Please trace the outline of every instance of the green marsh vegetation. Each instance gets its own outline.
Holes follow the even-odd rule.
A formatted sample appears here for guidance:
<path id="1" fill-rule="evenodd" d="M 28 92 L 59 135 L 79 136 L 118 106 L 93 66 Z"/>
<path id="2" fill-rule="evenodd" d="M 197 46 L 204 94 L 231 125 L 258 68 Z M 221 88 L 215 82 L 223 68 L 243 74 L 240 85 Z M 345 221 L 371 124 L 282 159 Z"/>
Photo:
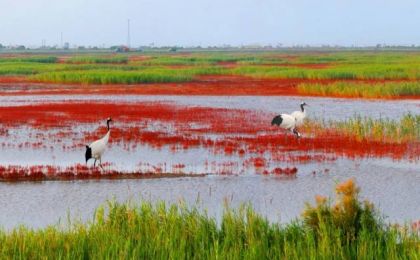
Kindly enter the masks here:
<path id="1" fill-rule="evenodd" d="M 409 96 L 420 96 L 420 81 L 410 82 L 406 82 L 370 83 L 360 83 L 341 81 L 327 84 L 311 83 L 300 83 L 297 87 L 299 93 L 304 94 L 326 96 L 341 96 L 345 97 L 368 98 L 391 98 Z"/>
<path id="2" fill-rule="evenodd" d="M 126 64 L 128 61 L 128 56 L 117 55 L 111 56 L 90 56 L 84 55 L 86 56 L 74 56 L 69 58 L 66 62 L 69 63 L 74 63 L 78 64 L 82 63 L 95 64 L 104 64 L 102 63 L 108 64 L 106 63 L 115 64 Z"/>
<path id="3" fill-rule="evenodd" d="M 53 70 L 57 69 L 56 65 L 47 64 L 43 63 L 25 62 L 0 62 L 0 75 L 30 75 Z"/>
<path id="4" fill-rule="evenodd" d="M 92 69 L 80 71 L 81 70 L 73 70 L 42 73 L 32 76 L 31 78 L 37 81 L 45 82 L 62 83 L 100 84 L 125 84 L 148 83 L 159 83 L 182 82 L 192 81 L 195 76 L 204 75 L 213 75 L 222 73 L 222 69 L 217 67 L 211 67 L 189 68 L 177 69 L 162 67 L 149 67 L 129 68 L 124 67 L 120 69 L 104 69 L 100 70 L 92 68 Z"/>
<path id="5" fill-rule="evenodd" d="M 247 53 L 207 53 L 199 54 L 181 55 L 177 54 L 169 55 L 155 55 L 149 56 L 149 58 L 143 61 L 139 62 L 139 64 L 151 66 L 158 65 L 184 65 L 186 66 L 217 65 L 221 63 L 247 63 L 260 62 L 265 59 L 264 55 L 256 53 L 251 54 Z"/>
<path id="6" fill-rule="evenodd" d="M 420 143 L 420 114 L 415 114 L 407 113 L 398 120 L 386 118 L 373 119 L 369 117 L 363 117 L 359 115 L 356 115 L 343 121 L 333 121 L 307 120 L 303 127 L 306 131 L 311 132 L 335 131 L 341 134 L 353 137 L 360 141 L 363 140 L 367 140 L 391 143 L 408 143 L 406 142 Z"/>
<path id="7" fill-rule="evenodd" d="M 331 80 L 420 80 L 420 53 L 414 52 L 331 52 L 327 53 L 289 52 L 204 52 L 200 53 L 149 53 L 116 55 L 112 54 L 95 54 L 67 56 L 59 62 L 60 56 L 32 56 L 0 57 L 0 75 L 24 75 L 33 76 L 36 80 L 48 82 L 69 82 L 76 83 L 103 82 L 100 84 L 121 83 L 128 84 L 146 82 L 174 82 L 189 81 L 193 78 L 200 75 L 239 75 L 260 78 L 286 79 Z M 417 85 L 410 85 L 403 82 L 395 82 L 386 89 L 392 89 L 392 93 L 400 91 L 403 95 L 417 92 Z M 136 73 L 143 74 L 146 69 L 157 71 L 150 74 L 168 73 L 167 77 L 163 75 L 148 77 L 142 76 L 134 77 Z M 321 91 L 319 86 L 310 89 L 304 91 Z M 103 75 L 98 79 L 100 74 L 113 74 L 109 80 L 107 75 Z M 312 64 L 323 64 L 323 67 L 309 66 Z M 179 72 L 180 76 L 173 76 L 173 70 Z M 56 73 L 49 77 L 48 73 Z M 339 88 L 337 85 L 329 88 Z M 224 66 L 227 62 L 229 66 Z M 394 87 L 399 84 L 404 85 Z M 388 91 L 383 93 L 388 95 Z"/>
<path id="8" fill-rule="evenodd" d="M 54 56 L 19 56 L 15 57 L 0 57 L 0 63 L 6 62 L 4 63 L 19 62 L 24 62 L 43 63 L 56 63 L 58 60 L 58 58 Z"/>
<path id="9" fill-rule="evenodd" d="M 420 79 L 420 63 L 415 65 L 407 64 L 346 64 L 334 65 L 324 68 L 310 68 L 287 66 L 259 66 L 255 65 L 251 66 L 240 66 L 231 70 L 230 73 L 237 75 L 249 76 L 259 78 L 272 78 L 295 79 L 324 80 L 322 79 L 341 79 L 352 80 L 356 79 L 363 80 L 415 80 Z"/>
<path id="10" fill-rule="evenodd" d="M 315 205 L 307 204 L 301 218 L 287 224 L 272 223 L 257 213 L 248 205 L 236 210 L 227 207 L 221 219 L 217 220 L 194 208 L 188 208 L 183 205 L 172 205 L 143 203 L 138 205 L 109 202 L 107 206 L 98 208 L 93 219 L 88 223 L 74 223 L 65 228 L 54 226 L 41 229 L 32 229 L 21 227 L 8 231 L 0 231 L 0 258 L 35 259 L 39 258 L 56 259 L 105 259 L 114 258 L 123 259 L 144 258 L 177 259 L 193 258 L 198 259 L 272 259 L 277 258 L 300 259 L 398 259 L 418 259 L 420 255 L 420 236 L 408 226 L 386 225 L 370 202 L 361 202 L 358 197 L 359 190 L 351 179 L 336 186 L 337 200 L 334 204 L 327 198 L 317 196 Z"/>
<path id="11" fill-rule="evenodd" d="M 247 66 L 240 66 L 232 70 L 233 74 L 264 78 L 290 78 L 313 79 L 377 79 L 385 80 L 390 79 L 420 79 L 420 53 L 403 52 L 339 52 L 337 53 L 307 53 L 293 54 L 293 59 L 283 59 L 288 66 L 258 66 L 258 64 Z M 324 64 L 329 66 L 322 68 L 298 67 L 303 64 Z"/>

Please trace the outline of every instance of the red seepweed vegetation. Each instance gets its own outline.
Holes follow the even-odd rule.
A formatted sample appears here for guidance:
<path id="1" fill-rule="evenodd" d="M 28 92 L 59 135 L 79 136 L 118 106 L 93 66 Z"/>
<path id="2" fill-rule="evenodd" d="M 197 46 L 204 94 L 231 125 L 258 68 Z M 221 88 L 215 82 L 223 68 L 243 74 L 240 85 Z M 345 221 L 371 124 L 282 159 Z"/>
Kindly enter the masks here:
<path id="1" fill-rule="evenodd" d="M 307 133 L 305 137 L 297 139 L 292 136 L 286 136 L 277 127 L 269 125 L 272 115 L 266 113 L 247 110 L 205 107 L 196 107 L 180 106 L 173 103 L 147 102 L 118 104 L 114 103 L 69 103 L 61 103 L 39 104 L 20 106 L 0 107 L 0 121 L 3 128 L 28 126 L 38 130 L 66 129 L 52 133 L 48 131 L 41 131 L 36 134 L 36 142 L 20 144 L 26 147 L 31 144 L 34 148 L 44 147 L 42 143 L 46 138 L 60 141 L 67 136 L 71 138 L 72 145 L 61 144 L 66 149 L 73 149 L 82 147 L 85 143 L 95 140 L 106 132 L 105 127 L 100 127 L 95 131 L 82 133 L 83 137 L 75 136 L 70 129 L 74 125 L 100 123 L 97 118 L 106 118 L 110 115 L 117 124 L 113 126 L 111 142 L 121 144 L 128 150 L 144 144 L 157 148 L 168 146 L 174 152 L 180 149 L 188 149 L 196 147 L 202 147 L 217 153 L 240 156 L 269 153 L 273 160 L 296 162 L 304 162 L 334 160 L 336 156 L 342 156 L 353 158 L 360 157 L 389 157 L 395 159 L 400 159 L 404 158 L 415 159 L 420 157 L 420 150 L 418 146 L 407 143 L 389 143 L 367 140 L 358 140 L 352 136 L 347 136 L 333 130 L 317 131 L 313 133 Z M 295 151 L 308 153 L 313 152 L 319 152 L 331 154 L 335 156 L 285 153 Z M 239 120 L 242 118 L 251 118 L 254 120 Z"/>
<path id="2" fill-rule="evenodd" d="M 98 102 L 67 102 L 65 103 L 46 103 L 18 106 L 0 107 L 0 118 L 1 130 L 0 135 L 3 139 L 2 147 L 42 149 L 83 150 L 84 145 L 102 136 L 107 131 L 103 121 L 97 121 L 111 116 L 115 123 L 112 127 L 111 144 L 117 144 L 128 150 L 133 149 L 140 145 L 146 145 L 156 149 L 167 148 L 174 153 L 195 148 L 204 149 L 211 153 L 224 155 L 228 158 L 237 158 L 233 161 L 221 162 L 212 162 L 206 166 L 206 171 L 218 174 L 235 174 L 240 169 L 255 169 L 256 173 L 290 176 L 296 175 L 297 167 L 280 168 L 276 166 L 281 162 L 293 164 L 332 161 L 340 157 L 354 158 L 369 157 L 388 157 L 396 160 L 405 159 L 417 160 L 420 156 L 420 145 L 409 143 L 390 143 L 359 139 L 328 129 L 306 133 L 303 138 L 297 139 L 289 133 L 285 134 L 277 127 L 270 125 L 272 114 L 248 110 L 207 107 L 193 107 L 177 105 L 171 102 L 104 103 Z M 15 180 L 80 179 L 87 178 L 143 178 L 150 175 L 160 176 L 169 171 L 176 174 L 170 176 L 185 176 L 188 167 L 183 162 L 171 165 L 146 165 L 147 172 L 123 173 L 112 170 L 102 172 L 97 169 L 88 168 L 84 165 L 76 165 L 63 168 L 52 166 L 35 166 L 31 167 L 15 166 L 0 166 L 0 180 L 10 181 Z M 21 143 L 12 141 L 14 136 L 22 127 L 27 127 L 29 131 L 28 138 Z M 97 129 L 75 133 L 72 129 L 73 125 L 90 126 L 98 125 Z M 246 118 L 253 120 L 240 120 Z"/>
<path id="3" fill-rule="evenodd" d="M 82 164 L 78 164 L 64 168 L 57 166 L 46 165 L 22 166 L 17 165 L 1 166 L 0 164 L 0 182 L 27 181 L 63 180 L 86 179 L 130 179 L 153 178 L 187 177 L 202 177 L 206 174 L 188 174 L 180 172 L 172 173 L 165 173 L 160 170 L 144 172 L 139 171 L 133 172 L 121 172 L 109 169 L 103 170 L 99 168 L 88 167 Z M 110 165 L 103 164 L 106 169 Z"/>
<path id="4" fill-rule="evenodd" d="M 242 76 L 220 75 L 212 75 L 210 76 L 199 76 L 193 82 L 173 83 L 155 83 L 124 85 L 120 84 L 98 85 L 62 84 L 39 82 L 27 79 L 23 77 L 8 77 L 0 81 L 0 95 L 83 95 L 87 94 L 104 95 L 126 95 L 130 94 L 141 95 L 219 95 L 221 96 L 232 95 L 298 95 L 296 85 L 307 81 L 298 79 L 256 79 Z"/>
<path id="5" fill-rule="evenodd" d="M 270 79 L 256 78 L 234 75 L 208 75 L 196 77 L 192 82 L 174 83 L 155 83 L 124 85 L 120 84 L 98 85 L 68 84 L 62 84 L 39 82 L 31 80 L 24 76 L 0 76 L 0 95 L 6 96 L 15 95 L 103 95 L 178 95 L 201 96 L 209 95 L 216 96 L 228 96 L 232 95 L 239 96 L 247 95 L 260 96 L 302 96 L 297 90 L 298 84 L 305 83 L 310 83 L 329 84 L 335 82 L 344 80 L 325 79 Z M 351 82 L 357 82 L 371 84 L 385 82 L 397 82 L 403 80 L 345 80 Z M 400 96 L 386 99 L 420 99 L 420 96 Z M 320 68 L 326 64 L 305 64 L 301 66 L 310 66 Z M 320 96 L 305 94 L 303 96 Z"/>

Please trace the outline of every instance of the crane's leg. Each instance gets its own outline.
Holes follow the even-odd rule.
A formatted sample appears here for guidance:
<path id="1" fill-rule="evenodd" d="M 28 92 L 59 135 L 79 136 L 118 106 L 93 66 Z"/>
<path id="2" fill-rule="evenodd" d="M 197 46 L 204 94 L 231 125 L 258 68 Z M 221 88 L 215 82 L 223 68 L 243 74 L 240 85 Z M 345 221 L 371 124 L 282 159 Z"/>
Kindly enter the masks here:
<path id="1" fill-rule="evenodd" d="M 96 163 L 97 159 L 95 157 L 94 164 L 94 168 L 96 165 Z"/>
<path id="2" fill-rule="evenodd" d="M 294 127 L 293 132 L 296 136 L 298 138 L 302 137 L 301 136 L 301 135 Z"/>
<path id="3" fill-rule="evenodd" d="M 104 170 L 102 166 L 101 159 L 100 157 L 99 160 L 99 165 L 102 170 Z"/>

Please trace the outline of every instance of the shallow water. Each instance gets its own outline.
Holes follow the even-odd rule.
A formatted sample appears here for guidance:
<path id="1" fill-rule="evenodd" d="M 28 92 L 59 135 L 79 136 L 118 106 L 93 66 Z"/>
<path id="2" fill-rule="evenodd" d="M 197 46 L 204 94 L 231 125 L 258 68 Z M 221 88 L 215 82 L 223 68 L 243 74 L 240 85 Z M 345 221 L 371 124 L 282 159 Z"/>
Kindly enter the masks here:
<path id="1" fill-rule="evenodd" d="M 67 212 L 71 212 L 71 217 L 80 217 L 83 221 L 91 218 L 95 208 L 109 199 L 115 198 L 120 201 L 133 200 L 167 201 L 171 203 L 183 200 L 190 206 L 196 205 L 202 209 L 207 209 L 210 215 L 217 217 L 221 215 L 225 200 L 234 207 L 244 203 L 251 202 L 254 208 L 272 221 L 287 222 L 299 216 L 305 201 L 313 201 L 314 195 L 333 195 L 333 188 L 337 182 L 354 177 L 362 190 L 361 196 L 374 202 L 390 222 L 401 222 L 420 219 L 420 193 L 418 189 L 420 182 L 420 162 L 403 160 L 395 161 L 387 158 L 353 159 L 340 158 L 330 161 L 297 163 L 269 161 L 267 168 L 280 167 L 298 167 L 297 176 L 286 176 L 260 175 L 257 168 L 245 166 L 243 162 L 251 155 L 241 157 L 236 154 L 213 153 L 201 147 L 177 150 L 172 150 L 166 146 L 158 148 L 147 145 L 138 145 L 131 149 L 126 149 L 120 144 L 110 144 L 102 160 L 111 163 L 109 167 L 123 171 L 147 171 L 149 167 L 158 165 L 168 167 L 163 171 L 174 171 L 170 164 L 184 164 L 183 173 L 210 173 L 214 175 L 198 178 L 121 180 L 0 183 L 0 226 L 11 228 L 19 224 L 23 224 L 33 227 L 41 227 L 66 220 Z M 0 106 L 12 106 L 36 103 L 62 103 L 68 101 L 91 101 L 103 103 L 133 103 L 147 101 L 154 101 L 174 103 L 178 105 L 244 109 L 261 111 L 265 113 L 291 112 L 300 108 L 298 104 L 303 100 L 310 105 L 308 109 L 309 117 L 315 118 L 341 120 L 356 114 L 364 115 L 376 118 L 382 117 L 397 118 L 408 112 L 416 114 L 420 113 L 419 101 L 369 101 L 327 98 L 277 97 L 195 97 L 173 96 L 28 96 L 8 97 L 2 96 L 0 100 Z M 10 130 L 9 136 L 0 136 L 0 143 L 6 144 L 0 147 L 0 165 L 51 165 L 63 167 L 84 162 L 84 148 L 66 149 L 50 148 L 56 140 L 44 139 L 45 147 L 15 147 L 19 143 L 24 143 L 36 139 L 36 129 L 19 128 Z M 96 130 L 98 125 L 85 124 L 70 129 L 75 132 Z M 226 168 L 233 175 L 219 175 L 215 174 Z M 69 136 L 64 143 L 73 141 Z"/>
<path id="2" fill-rule="evenodd" d="M 0 165 L 49 165 L 64 167 L 84 162 L 84 144 L 88 144 L 81 132 L 93 133 L 103 126 L 103 121 L 93 124 L 73 125 L 69 127 L 42 129 L 35 129 L 27 126 L 18 128 L 8 129 L 8 135 L 0 136 Z M 214 97 L 158 96 L 52 96 L 0 96 L 1 106 L 17 106 L 38 103 L 58 103 L 90 101 L 92 102 L 125 104 L 154 101 L 165 104 L 175 104 L 179 106 L 196 107 L 198 106 L 216 108 L 243 109 L 265 113 L 291 112 L 298 109 L 302 97 Z M 148 163 L 153 165 L 169 163 L 184 164 L 186 172 L 209 173 L 212 169 L 202 165 L 211 163 L 221 164 L 238 163 L 236 173 L 251 173 L 255 169 L 250 170 L 240 166 L 249 156 L 239 157 L 234 154 L 226 155 L 222 153 L 217 154 L 201 147 L 192 148 L 173 151 L 167 146 L 157 148 L 144 144 L 133 147 L 124 143 L 112 143 L 109 147 L 103 157 L 103 161 L 111 163 L 114 169 L 121 171 L 134 171 L 139 170 L 139 165 Z M 308 110 L 308 118 L 343 120 L 357 114 L 369 116 L 375 118 L 381 117 L 398 118 L 409 112 L 416 114 L 420 113 L 419 101 L 369 101 L 327 98 L 303 98 L 310 106 Z M 148 122 L 148 130 L 171 132 L 171 125 L 166 122 Z M 67 131 L 71 135 L 62 137 L 47 135 L 56 133 L 61 130 Z M 205 137 L 214 140 L 223 138 L 228 135 L 219 136 L 206 132 Z M 64 150 L 63 145 L 71 146 L 73 143 L 80 146 Z M 232 118 L 232 120 L 240 120 L 252 121 L 252 118 Z M 126 127 L 129 123 L 115 122 L 115 125 Z M 39 142 L 43 143 L 34 148 L 34 144 Z M 140 122 L 132 122 L 134 126 Z M 171 171 L 170 164 L 167 169 Z M 195 128 L 191 124 L 190 129 Z"/>
<path id="3" fill-rule="evenodd" d="M 136 203 L 142 200 L 155 202 L 164 200 L 169 203 L 177 203 L 182 200 L 188 205 L 206 209 L 211 216 L 220 217 L 223 211 L 224 201 L 233 207 L 250 202 L 256 210 L 272 221 L 287 222 L 299 216 L 306 201 L 312 202 L 315 194 L 334 196 L 333 188 L 336 183 L 353 176 L 362 189 L 361 198 L 371 200 L 390 222 L 403 222 L 420 218 L 418 186 L 420 182 L 420 175 L 416 165 L 402 163 L 402 167 L 390 168 L 388 160 L 382 159 L 370 159 L 354 161 L 345 159 L 320 165 L 309 165 L 294 177 L 288 178 L 275 176 L 251 175 L 224 176 L 214 175 L 206 177 L 165 179 L 78 181 L 57 181 L 10 183 L 0 183 L 0 206 L 2 210 L 0 216 L 0 224 L 9 229 L 21 223 L 33 227 L 42 227 L 50 224 L 67 223 L 68 211 L 75 218 L 85 221 L 91 219 L 95 209 L 109 199 L 115 199 L 122 202 L 129 200 Z M 323 172 L 325 168 L 329 169 L 328 173 Z"/>

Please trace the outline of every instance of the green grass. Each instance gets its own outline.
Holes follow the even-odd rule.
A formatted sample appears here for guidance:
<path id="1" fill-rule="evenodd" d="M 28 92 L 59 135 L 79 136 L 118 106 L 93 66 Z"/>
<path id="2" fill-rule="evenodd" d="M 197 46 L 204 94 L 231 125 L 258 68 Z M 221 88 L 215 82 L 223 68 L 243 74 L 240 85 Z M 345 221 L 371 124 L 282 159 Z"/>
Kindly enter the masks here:
<path id="1" fill-rule="evenodd" d="M 386 98 L 410 96 L 420 96 L 420 80 L 415 82 L 403 82 L 381 83 L 375 83 L 369 84 L 365 83 L 337 82 L 328 84 L 310 83 L 303 83 L 298 85 L 298 92 L 301 94 L 305 94 L 327 96 L 359 97 L 362 98 Z"/>
<path id="2" fill-rule="evenodd" d="M 5 259 L 179 259 L 355 259 L 418 259 L 420 255 L 420 237 L 411 231 L 384 223 L 370 204 L 358 201 L 358 189 L 349 181 L 337 187 L 338 200 L 334 207 L 327 199 L 318 197 L 316 206 L 307 205 L 302 218 L 286 225 L 271 223 L 257 213 L 248 205 L 236 210 L 227 208 L 220 222 L 196 209 L 189 209 L 181 204 L 168 206 L 163 203 L 155 205 L 144 203 L 137 206 L 109 202 L 107 207 L 102 207 L 97 210 L 91 223 L 74 223 L 65 228 L 52 226 L 41 229 L 16 228 L 10 231 L 0 231 L 0 258 Z"/>
<path id="3" fill-rule="evenodd" d="M 196 75 L 209 74 L 242 75 L 260 78 L 293 78 L 319 80 L 324 79 L 344 80 L 348 79 L 375 80 L 420 80 L 420 53 L 416 52 L 342 52 L 320 53 L 294 52 L 203 52 L 201 53 L 167 53 L 163 54 L 149 53 L 143 53 L 141 59 L 130 59 L 130 55 L 96 55 L 92 54 L 71 56 L 64 64 L 56 63 L 58 57 L 48 56 L 32 56 L 0 57 L 0 75 L 34 75 L 39 80 L 48 81 L 83 83 L 88 82 L 115 82 L 119 83 L 136 82 L 178 82 L 184 79 L 188 81 Z M 407 85 L 400 89 L 403 95 L 405 91 L 413 92 L 418 90 L 416 85 Z M 218 65 L 223 62 L 235 63 L 237 67 L 221 69 Z M 299 65 L 304 64 L 317 64 L 322 63 L 329 66 L 318 68 L 312 68 Z M 138 70 L 148 75 L 142 76 L 134 75 Z M 194 73 L 186 72 L 185 69 L 204 72 L 202 73 Z M 145 73 L 145 69 L 155 70 L 159 72 Z M 180 76 L 174 76 L 173 70 L 179 71 Z M 174 68 L 170 65 L 181 65 L 185 67 Z M 109 72 L 113 75 L 107 76 L 99 75 Z M 398 89 L 396 87 L 389 85 L 388 89 Z M 168 73 L 167 76 L 156 74 Z M 55 75 L 48 76 L 48 72 Z M 280 66 L 285 63 L 289 66 Z"/>
<path id="4" fill-rule="evenodd" d="M 95 84 L 123 84 L 176 82 L 185 82 L 193 80 L 196 76 L 213 74 L 223 74 L 225 69 L 217 66 L 200 66 L 189 68 L 183 68 L 177 69 L 155 66 L 143 66 L 132 64 L 74 64 L 50 64 L 27 62 L 5 62 L 0 64 L 0 75 L 27 75 L 34 80 L 43 82 L 66 83 Z"/>
<path id="5" fill-rule="evenodd" d="M 81 63 L 96 64 L 104 63 L 119 64 L 125 64 L 128 62 L 128 58 L 129 57 L 125 56 L 115 55 L 117 56 L 76 56 L 72 57 L 65 62 L 70 63 L 77 63 L 77 64 Z"/>
<path id="6" fill-rule="evenodd" d="M 33 75 L 42 73 L 46 73 L 64 71 L 79 71 L 79 73 L 83 73 L 84 71 L 97 70 L 113 70 L 111 71 L 119 70 L 123 71 L 130 70 L 138 70 L 142 68 L 135 66 L 120 65 L 100 64 L 47 64 L 43 63 L 23 62 L 11 62 L 7 63 L 0 63 L 0 75 Z"/>
<path id="7" fill-rule="evenodd" d="M 207 67 L 187 69 L 173 69 L 157 67 L 152 68 L 139 68 L 136 70 L 122 71 L 124 70 L 97 70 L 93 69 L 89 70 L 84 70 L 64 71 L 43 73 L 32 76 L 32 79 L 45 82 L 62 83 L 100 84 L 125 84 L 148 83 L 182 82 L 187 82 L 193 80 L 196 75 L 218 74 L 222 73 L 223 69 L 216 67 Z"/>
<path id="8" fill-rule="evenodd" d="M 307 120 L 305 123 L 304 127 L 306 131 L 317 131 L 332 130 L 337 131 L 341 134 L 355 137 L 359 140 L 371 140 L 383 142 L 393 143 L 416 142 L 420 142 L 420 115 L 408 113 L 404 115 L 401 119 L 397 120 L 386 118 L 374 119 L 367 117 L 363 117 L 359 115 L 350 118 L 344 121 L 331 121 Z"/>
<path id="9" fill-rule="evenodd" d="M 179 82 L 191 81 L 194 77 L 190 74 L 184 74 L 173 72 L 155 70 L 151 71 L 111 71 L 91 70 L 89 71 L 75 71 L 55 72 L 40 74 L 33 77 L 32 78 L 39 81 L 58 83 L 70 83 L 93 84 L 124 84 L 147 83 Z"/>
<path id="10" fill-rule="evenodd" d="M 121 71 L 130 70 L 137 70 L 142 69 L 137 66 L 118 65 L 100 64 L 49 64 L 45 63 L 25 62 L 0 62 L 0 75 L 33 75 L 42 73 L 46 73 L 64 71 L 79 71 L 79 73 L 83 73 L 84 71 L 97 70 L 123 70 Z"/>
<path id="11" fill-rule="evenodd" d="M 0 62 L 0 75 L 30 75 L 39 73 L 43 72 L 47 72 L 61 69 L 63 68 L 63 64 L 49 64 L 45 63 L 25 62 Z"/>
<path id="12" fill-rule="evenodd" d="M 296 55 L 297 59 L 293 62 L 301 64 L 303 63 L 306 64 L 420 64 L 420 56 L 419 52 L 384 52 L 360 51 L 358 52 L 346 52 L 306 53 L 302 55 Z"/>
<path id="13" fill-rule="evenodd" d="M 4 62 L 8 63 L 13 62 L 25 62 L 44 63 L 56 63 L 58 59 L 57 57 L 53 56 L 32 56 L 24 57 L 26 56 L 20 57 L 1 57 L 0 55 L 0 63 Z"/>
<path id="14" fill-rule="evenodd" d="M 230 73 L 237 75 L 251 76 L 258 78 L 286 78 L 313 79 L 317 80 L 322 79 L 362 79 L 366 80 L 371 79 L 379 79 L 383 80 L 388 79 L 420 79 L 420 63 L 416 64 L 350 64 L 334 65 L 330 67 L 319 69 L 306 68 L 289 66 L 288 67 L 274 66 L 240 66 L 231 70 Z"/>
<path id="15" fill-rule="evenodd" d="M 167 55 L 161 55 L 151 56 L 151 58 L 144 61 L 140 62 L 140 64 L 149 66 L 174 65 L 188 65 L 192 66 L 209 65 L 216 65 L 222 62 L 234 62 L 232 63 L 241 62 L 259 62 L 262 58 L 261 54 L 255 54 L 233 53 L 212 53 L 210 54 L 203 54 L 181 55 L 177 54 Z"/>
<path id="16" fill-rule="evenodd" d="M 355 135 L 360 139 L 371 139 L 380 141 L 401 143 L 400 142 L 420 141 L 420 115 L 406 114 L 400 120 L 382 119 L 375 119 L 358 116 L 355 117 L 342 122 L 335 122 L 334 127 L 346 134 L 351 134 Z"/>
<path id="17" fill-rule="evenodd" d="M 271 57 L 275 62 L 271 63 L 287 63 L 292 66 L 283 67 L 279 66 L 258 66 L 258 63 L 239 66 L 231 71 L 232 74 L 251 76 L 261 78 L 290 78 L 313 79 L 410 79 L 420 79 L 420 53 L 415 52 L 334 52 L 332 53 L 292 53 L 291 55 L 295 59 L 275 59 Z M 293 67 L 293 64 L 326 64 L 331 66 L 321 69 L 316 69 L 300 67 Z M 268 56 L 262 63 L 270 64 Z"/>

